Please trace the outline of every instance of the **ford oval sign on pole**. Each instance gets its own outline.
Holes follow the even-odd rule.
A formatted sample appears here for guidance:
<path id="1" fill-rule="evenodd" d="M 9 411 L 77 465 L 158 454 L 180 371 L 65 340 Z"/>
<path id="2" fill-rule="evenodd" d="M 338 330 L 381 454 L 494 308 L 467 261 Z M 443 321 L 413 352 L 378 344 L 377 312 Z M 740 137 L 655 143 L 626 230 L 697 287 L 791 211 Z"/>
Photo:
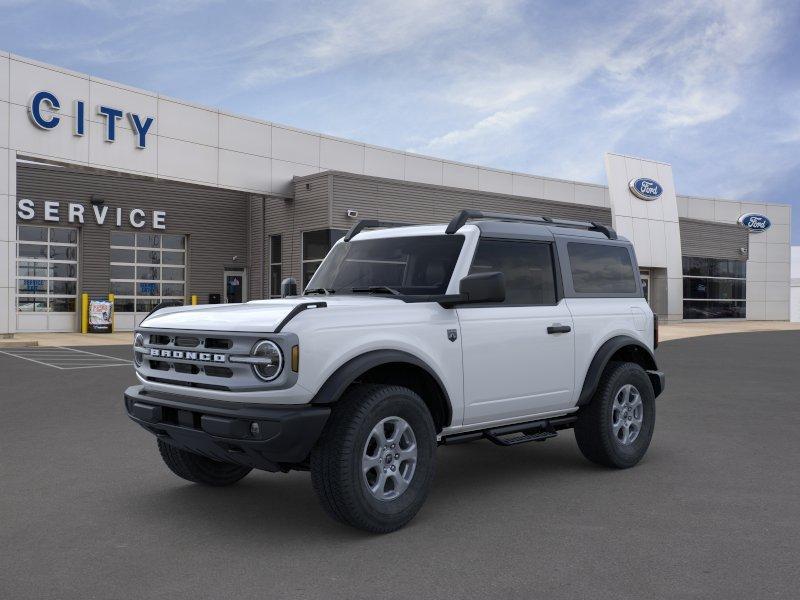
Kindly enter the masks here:
<path id="1" fill-rule="evenodd" d="M 663 189 L 661 185 L 654 180 L 645 178 L 639 178 L 637 179 L 632 179 L 629 183 L 629 188 L 634 195 L 640 199 L 649 201 L 658 199 L 663 194 Z"/>
<path id="2" fill-rule="evenodd" d="M 756 213 L 748 213 L 739 217 L 738 222 L 740 225 L 746 228 L 751 232 L 757 233 L 765 231 L 771 227 L 771 222 L 769 218 L 763 215 Z"/>

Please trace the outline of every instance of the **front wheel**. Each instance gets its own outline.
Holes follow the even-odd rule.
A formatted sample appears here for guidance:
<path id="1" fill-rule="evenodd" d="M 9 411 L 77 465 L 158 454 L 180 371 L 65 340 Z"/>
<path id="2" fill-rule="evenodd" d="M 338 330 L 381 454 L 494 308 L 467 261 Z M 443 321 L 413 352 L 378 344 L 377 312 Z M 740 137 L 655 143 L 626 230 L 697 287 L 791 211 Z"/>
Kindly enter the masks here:
<path id="1" fill-rule="evenodd" d="M 590 403 L 580 410 L 574 431 L 578 445 L 583 455 L 592 462 L 614 468 L 629 468 L 638 463 L 647 451 L 653 434 L 655 419 L 655 396 L 648 375 L 638 364 L 613 362 L 608 365 L 602 376 L 596 392 Z"/>
<path id="2" fill-rule="evenodd" d="M 418 395 L 405 387 L 384 385 L 360 385 L 350 390 L 337 404 L 325 429 L 311 456 L 311 471 L 313 487 L 327 513 L 340 522 L 375 533 L 387 533 L 400 528 L 412 519 L 424 503 L 433 479 L 435 467 L 436 432 L 430 411 Z"/>

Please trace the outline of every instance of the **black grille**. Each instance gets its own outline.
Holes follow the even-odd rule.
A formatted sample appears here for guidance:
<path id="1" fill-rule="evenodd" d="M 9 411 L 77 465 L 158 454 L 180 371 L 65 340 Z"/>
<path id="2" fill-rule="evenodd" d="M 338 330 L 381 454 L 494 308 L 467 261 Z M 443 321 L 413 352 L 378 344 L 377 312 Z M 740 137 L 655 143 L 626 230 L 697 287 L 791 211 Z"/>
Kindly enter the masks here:
<path id="1" fill-rule="evenodd" d="M 231 369 L 227 367 L 213 366 L 205 366 L 204 371 L 207 375 L 217 377 L 221 377 L 230 378 L 233 374 Z"/>
<path id="2" fill-rule="evenodd" d="M 199 346 L 201 342 L 199 338 L 195 337 L 177 336 L 174 342 L 175 346 L 182 347 L 187 347 L 191 348 Z"/>
<path id="3" fill-rule="evenodd" d="M 162 361 L 150 360 L 149 362 L 152 369 L 163 371 L 170 371 L 170 364 L 166 362 Z"/>
<path id="4" fill-rule="evenodd" d="M 158 345 L 168 345 L 170 342 L 170 336 L 160 335 L 155 334 L 150 336 L 149 344 Z"/>
<path id="5" fill-rule="evenodd" d="M 229 339 L 217 338 L 206 338 L 205 343 L 205 347 L 209 349 L 229 349 L 233 346 L 233 342 Z"/>
<path id="6" fill-rule="evenodd" d="M 193 364 L 183 363 L 174 363 L 173 367 L 176 372 L 187 374 L 198 374 L 200 370 L 198 366 Z"/>

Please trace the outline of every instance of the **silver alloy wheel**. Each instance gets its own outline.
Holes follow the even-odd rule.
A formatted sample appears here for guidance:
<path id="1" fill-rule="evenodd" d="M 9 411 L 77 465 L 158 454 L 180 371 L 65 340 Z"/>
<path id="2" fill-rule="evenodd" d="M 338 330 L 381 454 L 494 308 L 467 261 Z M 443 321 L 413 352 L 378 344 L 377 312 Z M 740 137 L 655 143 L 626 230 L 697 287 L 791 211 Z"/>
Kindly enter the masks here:
<path id="1" fill-rule="evenodd" d="M 630 384 L 626 384 L 620 388 L 614 399 L 611 416 L 613 433 L 618 442 L 624 446 L 632 444 L 637 438 L 642 428 L 644 415 L 641 395 L 637 388 Z"/>
<path id="2" fill-rule="evenodd" d="M 367 437 L 362 456 L 362 469 L 363 479 L 369 491 L 376 499 L 384 501 L 393 500 L 400 496 L 407 489 L 413 478 L 417 462 L 417 444 L 413 429 L 403 418 L 392 416 L 383 419 L 375 426 Z"/>

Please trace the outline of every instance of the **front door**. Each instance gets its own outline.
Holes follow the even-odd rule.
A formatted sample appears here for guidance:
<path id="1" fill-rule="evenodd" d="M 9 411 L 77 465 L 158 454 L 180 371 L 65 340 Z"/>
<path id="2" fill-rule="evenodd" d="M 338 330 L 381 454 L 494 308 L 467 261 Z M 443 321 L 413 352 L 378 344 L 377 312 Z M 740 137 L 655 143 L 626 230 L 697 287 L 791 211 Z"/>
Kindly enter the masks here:
<path id="1" fill-rule="evenodd" d="M 239 270 L 225 270 L 224 275 L 224 303 L 241 303 L 246 301 L 246 285 L 245 271 L 241 269 Z"/>
<path id="2" fill-rule="evenodd" d="M 571 315 L 564 299 L 557 301 L 552 244 L 548 242 L 541 242 L 493 239 L 481 239 L 471 269 L 471 273 L 500 271 L 505 274 L 506 300 L 501 304 L 465 306 L 457 308 L 461 329 L 463 360 L 465 410 L 464 425 L 475 425 L 491 421 L 520 421 L 546 413 L 568 408 L 573 400 L 574 376 L 574 339 Z"/>

